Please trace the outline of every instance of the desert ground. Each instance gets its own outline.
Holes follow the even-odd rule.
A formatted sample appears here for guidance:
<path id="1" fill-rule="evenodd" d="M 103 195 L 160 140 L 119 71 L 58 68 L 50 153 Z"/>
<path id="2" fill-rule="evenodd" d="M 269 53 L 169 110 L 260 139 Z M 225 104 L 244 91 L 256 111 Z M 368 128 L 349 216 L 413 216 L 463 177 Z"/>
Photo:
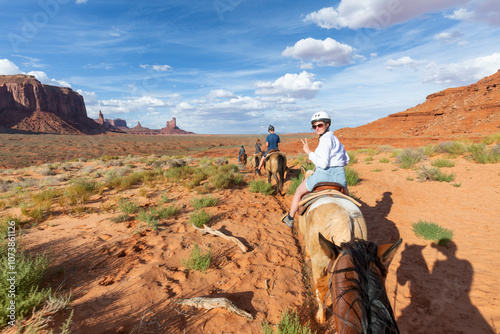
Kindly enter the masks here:
<path id="1" fill-rule="evenodd" d="M 280 222 L 280 216 L 288 210 L 293 195 L 251 193 L 247 184 L 254 180 L 267 180 L 266 176 L 255 176 L 250 165 L 238 165 L 244 182 L 222 189 L 214 189 L 209 186 L 187 187 L 188 180 L 172 181 L 165 177 L 141 182 L 125 189 L 106 189 L 94 194 L 76 210 L 55 199 L 48 216 L 37 224 L 22 214 L 19 202 L 30 200 L 30 195 L 48 188 L 65 189 L 77 177 L 103 176 L 112 169 L 153 170 L 155 160 L 162 160 L 164 155 L 191 156 L 189 164 L 196 166 L 203 160 L 226 156 L 231 164 L 237 164 L 238 147 L 244 144 L 250 154 L 257 136 L 225 137 L 210 136 L 211 142 L 172 137 L 169 141 L 155 137 L 134 137 L 135 143 L 116 136 L 44 136 L 45 141 L 26 135 L 1 135 L 1 148 L 5 158 L 0 176 L 3 182 L 35 180 L 12 196 L 13 190 L 1 192 L 0 217 L 16 216 L 23 220 L 22 233 L 18 238 L 24 249 L 32 254 L 47 252 L 50 256 L 50 264 L 42 285 L 71 296 L 70 305 L 52 314 L 44 314 L 51 319 L 42 331 L 54 329 L 55 333 L 73 309 L 70 333 L 261 333 L 264 320 L 276 325 L 286 310 L 296 310 L 302 323 L 318 333 L 335 333 L 332 314 L 327 312 L 327 323 L 319 326 L 314 319 L 316 308 L 302 234 Z M 386 287 L 401 333 L 498 333 L 500 329 L 500 289 L 498 245 L 500 207 L 500 164 L 481 164 L 468 160 L 465 156 L 449 157 L 455 166 L 441 169 L 456 176 L 452 182 L 418 181 L 418 170 L 400 168 L 391 154 L 395 148 L 430 144 L 425 141 L 380 142 L 372 141 L 363 148 L 346 140 L 346 150 L 356 152 L 357 161 L 351 166 L 359 173 L 361 182 L 349 190 L 359 203 L 368 226 L 368 239 L 379 244 L 403 240 L 402 246 L 390 264 Z M 156 229 L 144 226 L 134 212 L 126 221 L 117 222 L 120 199 L 129 199 L 139 204 L 140 208 L 175 206 L 179 210 L 174 216 L 160 220 Z M 194 209 L 193 199 L 208 196 L 218 199 L 216 205 L 204 208 L 211 216 L 208 226 L 236 239 L 245 246 L 246 252 L 232 241 L 196 230 L 189 221 Z M 416 236 L 411 225 L 419 221 L 431 221 L 455 232 L 452 241 L 446 246 L 440 246 Z M 250 314 L 252 321 L 222 308 L 203 309 L 177 304 L 181 300 L 196 297 L 225 297 L 240 309 Z M 299 138 L 307 135 L 285 135 L 282 151 L 289 157 L 285 191 L 290 187 L 292 177 L 298 175 L 302 153 Z M 212 261 L 206 273 L 186 269 L 184 260 L 189 258 L 195 244 L 203 250 L 212 250 Z M 444 155 L 435 155 L 419 163 L 428 165 Z M 53 176 L 42 175 L 48 163 L 52 164 Z M 3 333 L 16 332 L 17 328 L 5 327 Z M 121 159 L 98 158 L 113 155 Z M 124 164 L 110 163 L 119 160 Z"/>

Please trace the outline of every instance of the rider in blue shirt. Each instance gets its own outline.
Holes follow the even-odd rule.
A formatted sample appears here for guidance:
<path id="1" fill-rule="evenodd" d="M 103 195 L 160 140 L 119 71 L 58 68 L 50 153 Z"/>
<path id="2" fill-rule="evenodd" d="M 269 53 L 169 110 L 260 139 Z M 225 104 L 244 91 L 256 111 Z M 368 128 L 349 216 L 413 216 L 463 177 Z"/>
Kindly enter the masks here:
<path id="1" fill-rule="evenodd" d="M 268 153 L 272 150 L 276 150 L 279 151 L 280 141 L 280 137 L 276 134 L 273 132 L 275 131 L 274 126 L 270 125 L 268 128 L 269 135 L 266 138 L 266 151 L 263 156 L 263 157 L 260 162 L 258 167 L 255 169 L 256 174 L 260 174 L 260 169 L 262 166 Z"/>

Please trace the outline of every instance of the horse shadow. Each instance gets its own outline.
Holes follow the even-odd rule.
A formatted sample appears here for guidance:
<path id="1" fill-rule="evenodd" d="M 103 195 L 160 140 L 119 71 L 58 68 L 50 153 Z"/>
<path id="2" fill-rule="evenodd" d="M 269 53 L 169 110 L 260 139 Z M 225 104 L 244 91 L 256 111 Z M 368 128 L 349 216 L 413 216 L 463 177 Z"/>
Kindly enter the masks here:
<path id="1" fill-rule="evenodd" d="M 400 238 L 400 233 L 395 223 L 387 218 L 393 205 L 392 192 L 384 192 L 382 198 L 372 207 L 368 205 L 359 199 L 356 199 L 361 205 L 360 209 L 365 219 L 367 227 L 368 240 L 369 240 L 378 244 L 393 242 Z"/>
<path id="2" fill-rule="evenodd" d="M 447 246 L 431 245 L 445 256 L 446 260 L 436 260 L 431 271 L 421 251 L 427 246 L 406 244 L 401 256 L 400 264 L 396 274 L 399 286 L 409 282 L 411 303 L 403 309 L 397 320 L 401 333 L 492 333 L 496 332 L 487 322 L 476 307 L 472 304 L 469 295 L 473 277 L 473 267 L 467 260 L 456 258 L 457 245 L 450 241 Z"/>

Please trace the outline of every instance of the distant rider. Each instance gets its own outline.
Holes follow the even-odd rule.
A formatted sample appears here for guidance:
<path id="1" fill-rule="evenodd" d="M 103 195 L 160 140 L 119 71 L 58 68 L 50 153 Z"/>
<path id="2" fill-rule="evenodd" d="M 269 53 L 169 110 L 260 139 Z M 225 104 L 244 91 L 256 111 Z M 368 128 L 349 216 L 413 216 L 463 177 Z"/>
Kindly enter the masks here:
<path id="1" fill-rule="evenodd" d="M 268 130 L 269 134 L 266 138 L 266 151 L 263 155 L 258 167 L 255 169 L 255 173 L 260 175 L 260 170 L 265 160 L 265 158 L 269 152 L 273 150 L 278 151 L 279 151 L 280 141 L 280 137 L 276 134 L 273 132 L 275 131 L 274 126 L 270 125 L 269 124 Z"/>
<path id="2" fill-rule="evenodd" d="M 241 158 L 245 153 L 244 145 L 243 147 L 242 145 L 239 151 L 238 163 L 239 162 L 241 162 Z"/>

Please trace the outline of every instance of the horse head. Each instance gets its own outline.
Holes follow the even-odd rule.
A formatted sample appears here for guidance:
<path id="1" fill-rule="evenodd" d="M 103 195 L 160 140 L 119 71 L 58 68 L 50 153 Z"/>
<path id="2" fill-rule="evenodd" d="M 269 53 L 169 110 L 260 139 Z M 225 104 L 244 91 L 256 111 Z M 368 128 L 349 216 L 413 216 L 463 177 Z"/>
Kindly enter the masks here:
<path id="1" fill-rule="evenodd" d="M 338 333 L 399 333 L 395 318 L 385 288 L 385 282 L 390 262 L 401 244 L 402 238 L 393 243 L 380 245 L 360 239 L 356 239 L 343 243 L 339 246 L 328 240 L 319 232 L 319 242 L 323 251 L 329 256 L 331 260 L 327 268 L 329 279 L 328 285 L 332 300 L 335 325 Z"/>

